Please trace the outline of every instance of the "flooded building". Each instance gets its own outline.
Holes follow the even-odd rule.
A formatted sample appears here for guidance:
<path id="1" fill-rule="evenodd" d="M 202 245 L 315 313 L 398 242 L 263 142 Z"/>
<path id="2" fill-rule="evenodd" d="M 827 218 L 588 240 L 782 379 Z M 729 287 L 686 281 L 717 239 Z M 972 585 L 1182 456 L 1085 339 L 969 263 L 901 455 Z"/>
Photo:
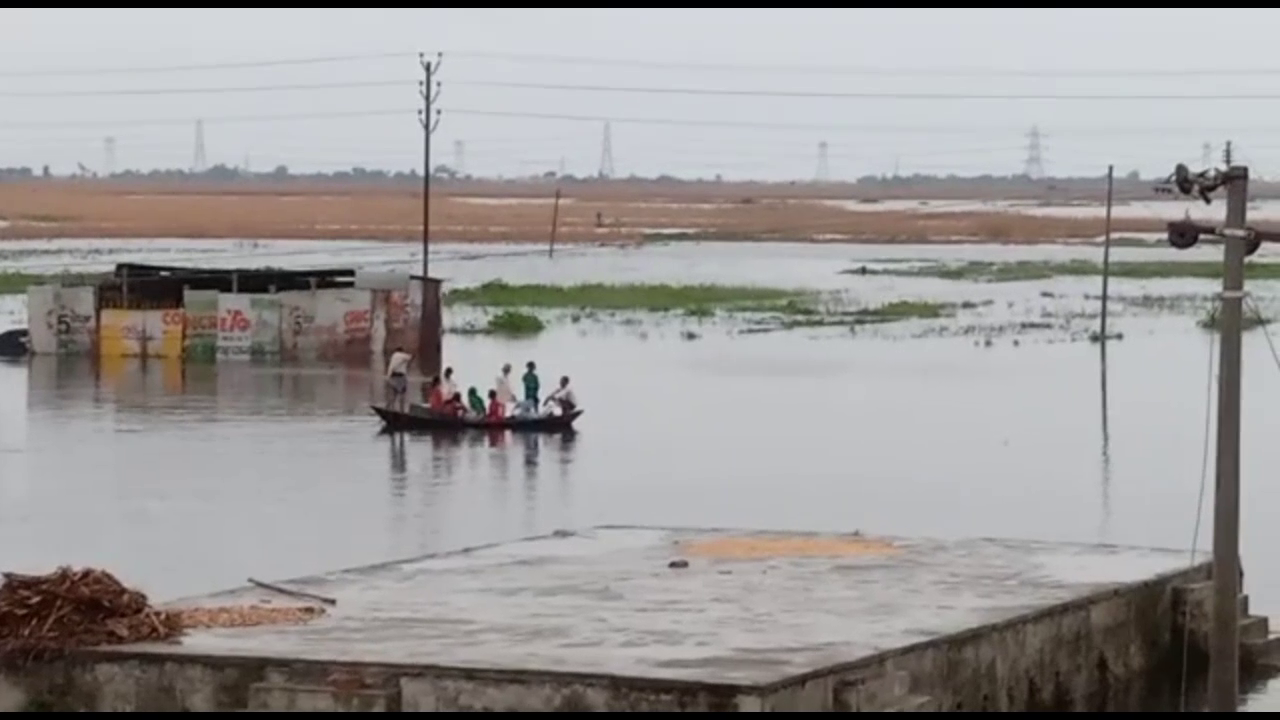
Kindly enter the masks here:
<path id="1" fill-rule="evenodd" d="M 388 353 L 394 347 L 418 348 L 425 286 L 430 327 L 440 328 L 439 281 L 400 273 L 331 269 L 292 271 L 276 269 L 208 269 L 120 263 L 109 277 L 94 286 L 33 285 L 27 291 L 31 351 L 35 354 L 182 359 L 211 362 L 259 360 L 359 362 Z"/>

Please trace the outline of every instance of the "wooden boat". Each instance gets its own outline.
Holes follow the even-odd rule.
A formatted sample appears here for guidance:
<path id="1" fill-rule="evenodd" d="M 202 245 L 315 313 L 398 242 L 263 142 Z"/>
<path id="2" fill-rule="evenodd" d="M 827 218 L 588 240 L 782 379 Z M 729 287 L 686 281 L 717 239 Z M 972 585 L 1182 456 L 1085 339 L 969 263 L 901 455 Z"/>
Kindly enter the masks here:
<path id="1" fill-rule="evenodd" d="M 418 406 L 412 406 L 407 413 L 374 405 L 370 407 L 383 423 L 385 432 L 458 432 L 471 430 L 486 431 L 504 431 L 540 433 L 561 433 L 572 430 L 572 424 L 585 411 L 578 409 L 569 414 L 527 417 L 509 417 L 501 421 L 464 418 L 430 412 Z"/>

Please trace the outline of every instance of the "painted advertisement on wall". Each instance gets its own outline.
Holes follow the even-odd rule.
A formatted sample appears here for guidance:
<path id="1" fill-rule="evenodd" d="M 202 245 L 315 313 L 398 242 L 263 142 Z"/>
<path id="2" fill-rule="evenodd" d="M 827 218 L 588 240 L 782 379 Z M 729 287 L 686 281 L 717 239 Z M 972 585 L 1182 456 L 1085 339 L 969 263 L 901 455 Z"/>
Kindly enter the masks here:
<path id="1" fill-rule="evenodd" d="M 253 318 L 251 304 L 251 296 L 243 294 L 218 293 L 218 325 L 217 360 L 246 361 L 250 359 L 253 336 Z"/>
<path id="2" fill-rule="evenodd" d="M 135 311 L 141 313 L 144 317 L 143 325 L 144 329 L 142 355 L 149 358 L 180 359 L 183 355 L 185 314 L 182 309 Z"/>
<path id="3" fill-rule="evenodd" d="M 58 346 L 57 335 L 57 309 L 56 286 L 48 285 L 31 285 L 27 290 L 28 331 L 31 353 L 43 355 L 53 355 L 57 353 Z"/>
<path id="4" fill-rule="evenodd" d="M 178 359 L 182 357 L 184 314 L 181 309 L 163 310 L 138 310 L 102 309 L 100 316 L 99 339 L 100 356 L 104 358 L 157 358 Z"/>
<path id="5" fill-rule="evenodd" d="M 217 354 L 219 317 L 218 292 L 214 290 L 196 290 L 186 289 L 184 293 L 184 309 L 186 326 L 184 332 L 184 354 L 187 359 L 202 362 L 210 362 L 216 359 Z"/>
<path id="6" fill-rule="evenodd" d="M 110 308 L 100 311 L 99 332 L 99 345 L 101 358 L 130 358 L 142 356 L 144 339 L 146 331 L 146 320 L 144 312 Z"/>
<path id="7" fill-rule="evenodd" d="M 319 337 L 316 328 L 316 293 L 309 290 L 303 291 L 289 291 L 280 293 L 281 308 L 280 333 L 282 359 L 289 361 L 315 361 L 318 355 Z"/>
<path id="8" fill-rule="evenodd" d="M 281 353 L 281 319 L 282 303 L 279 295 L 250 295 L 251 328 L 251 344 L 250 353 L 252 358 L 277 358 Z"/>
<path id="9" fill-rule="evenodd" d="M 74 355 L 91 353 L 96 339 L 96 289 L 92 287 L 60 287 L 52 285 L 37 285 L 29 287 L 27 292 L 28 326 L 31 349 L 34 354 L 51 355 Z"/>
<path id="10" fill-rule="evenodd" d="M 97 297 L 96 288 L 91 286 L 59 287 L 56 294 L 58 312 L 56 318 L 57 341 L 58 353 L 65 355 L 88 355 L 93 351 L 97 337 Z"/>
<path id="11" fill-rule="evenodd" d="M 398 346 L 416 353 L 416 332 L 410 334 L 410 293 L 406 290 L 374 290 L 374 311 L 372 347 L 384 357 L 388 356 Z"/>
<path id="12" fill-rule="evenodd" d="M 317 291 L 316 297 L 316 329 L 320 340 L 319 359 L 329 361 L 356 361 L 367 362 L 371 353 L 373 310 L 372 291 L 352 288 Z"/>

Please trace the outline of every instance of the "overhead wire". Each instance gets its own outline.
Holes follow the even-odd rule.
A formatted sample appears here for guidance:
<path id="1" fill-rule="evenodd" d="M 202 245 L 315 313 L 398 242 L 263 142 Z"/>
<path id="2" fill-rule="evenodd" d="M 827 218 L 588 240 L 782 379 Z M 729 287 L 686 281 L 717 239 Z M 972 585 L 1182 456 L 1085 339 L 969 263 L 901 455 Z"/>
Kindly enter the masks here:
<path id="1" fill-rule="evenodd" d="M 1189 565 L 1193 566 L 1197 563 L 1198 542 L 1203 519 L 1203 511 L 1206 493 L 1213 419 L 1212 408 L 1215 363 L 1214 358 L 1217 337 L 1217 333 L 1211 333 L 1210 337 L 1206 384 L 1202 447 L 1202 455 L 1198 493 L 1189 556 Z M 1183 626 L 1184 630 L 1179 699 L 1180 712 L 1186 712 L 1189 690 L 1189 654 L 1187 650 L 1190 640 L 1191 624 L 1190 620 L 1191 603 L 1187 602 L 1184 607 Z M 1216 318 L 1221 308 L 1221 301 L 1215 303 L 1211 311 L 1211 316 Z"/>
<path id="2" fill-rule="evenodd" d="M 314 65 L 386 59 L 407 59 L 416 55 L 410 52 L 379 52 L 338 55 L 329 55 L 238 61 L 221 61 L 166 65 L 77 68 L 59 68 L 28 70 L 10 70 L 0 71 L 0 78 L 36 78 L 152 74 L 264 68 Z"/>
<path id="3" fill-rule="evenodd" d="M 717 63 L 594 56 L 454 50 L 444 52 L 449 57 L 585 66 L 631 67 L 639 69 L 696 70 L 753 74 L 762 73 L 781 73 L 897 77 L 1021 77 L 1044 78 L 1180 77 L 1253 76 L 1280 75 L 1280 67 L 1269 68 L 1251 67 L 1218 68 L 1196 67 L 1139 68 L 1048 68 L 940 67 L 899 67 L 868 65 Z"/>
<path id="4" fill-rule="evenodd" d="M 889 91 L 822 91 L 767 89 L 735 89 L 695 87 L 606 85 L 474 80 L 450 80 L 456 85 L 559 91 L 637 94 L 657 94 L 703 96 L 834 99 L 887 100 L 1009 101 L 1020 100 L 1055 101 L 1184 101 L 1195 102 L 1233 100 L 1280 100 L 1280 93 L 1231 93 L 1185 94 L 1141 93 L 1109 94 L 921 92 Z"/>
<path id="5" fill-rule="evenodd" d="M 411 87 L 417 82 L 413 80 L 370 80 L 337 82 L 276 84 L 271 85 L 183 87 L 78 90 L 49 90 L 27 91 L 0 90 L 0 97 L 29 99 L 50 98 L 140 96 L 181 95 L 204 95 L 345 89 L 384 87 Z"/>
<path id="6" fill-rule="evenodd" d="M 494 88 L 597 93 L 798 99 L 997 101 L 1086 101 L 1090 102 L 1173 101 L 1203 102 L 1208 101 L 1280 101 L 1280 92 L 1187 94 L 1151 93 L 1070 94 L 1060 93 L 1005 93 L 807 90 L 754 88 L 744 89 L 679 86 L 585 84 L 458 79 L 450 81 L 450 85 Z M 64 90 L 0 90 L 0 97 L 29 99 L 52 98 L 182 95 L 203 95 L 417 86 L 417 79 L 372 80 L 232 86 L 131 88 Z"/>

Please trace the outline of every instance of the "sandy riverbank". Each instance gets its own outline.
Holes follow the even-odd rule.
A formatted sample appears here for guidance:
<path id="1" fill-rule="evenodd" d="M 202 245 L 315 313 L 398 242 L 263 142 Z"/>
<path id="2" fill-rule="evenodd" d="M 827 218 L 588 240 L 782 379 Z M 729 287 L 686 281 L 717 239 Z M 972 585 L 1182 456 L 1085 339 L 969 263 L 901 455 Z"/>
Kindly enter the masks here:
<path id="1" fill-rule="evenodd" d="M 1042 213 L 1035 204 L 978 203 L 949 208 L 946 203 L 919 201 L 911 203 L 795 197 L 793 186 L 782 186 L 771 195 L 766 185 L 755 186 L 751 196 L 736 190 L 712 195 L 703 190 L 687 198 L 669 190 L 646 197 L 625 185 L 612 197 L 599 185 L 566 186 L 559 210 L 557 242 L 631 242 L 662 239 L 776 240 L 818 242 L 971 242 L 1034 243 L 1097 238 L 1103 230 L 1100 212 Z M 274 184 L 266 182 L 173 185 L 83 181 L 0 184 L 0 238 L 212 238 L 413 240 L 421 236 L 421 193 L 404 186 Z M 481 195 L 445 186 L 431 197 L 432 235 L 443 242 L 545 242 L 552 226 L 554 185 L 542 184 L 540 198 L 531 185 L 509 196 Z M 1161 232 L 1167 217 L 1118 215 L 1112 224 L 1115 233 Z"/>

